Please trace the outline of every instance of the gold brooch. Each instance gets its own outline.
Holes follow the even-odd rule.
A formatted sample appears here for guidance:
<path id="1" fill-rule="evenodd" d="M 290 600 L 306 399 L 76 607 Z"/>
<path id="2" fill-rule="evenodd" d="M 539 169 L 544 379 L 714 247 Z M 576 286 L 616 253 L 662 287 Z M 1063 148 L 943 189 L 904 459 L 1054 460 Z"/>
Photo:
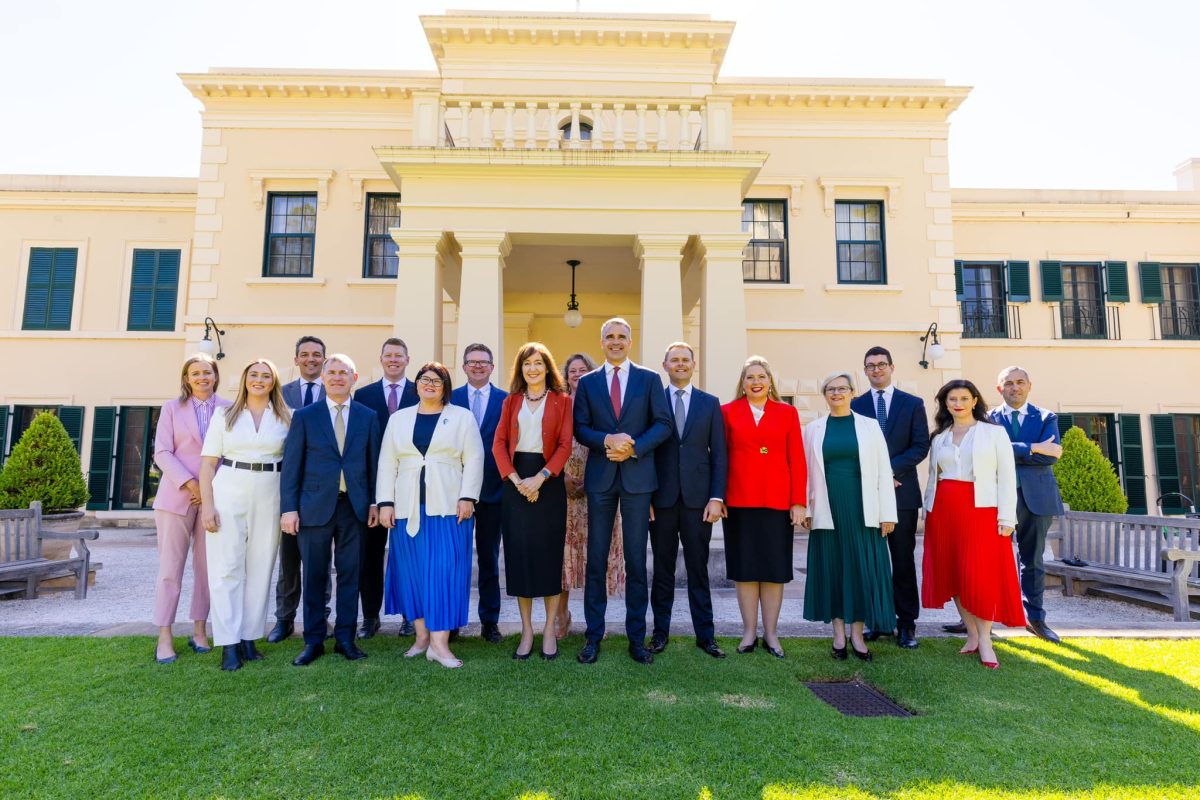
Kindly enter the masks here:
<path id="1" fill-rule="evenodd" d="M 759 450 L 760 454 L 764 455 L 768 454 L 768 448 L 765 446 L 761 446 Z"/>

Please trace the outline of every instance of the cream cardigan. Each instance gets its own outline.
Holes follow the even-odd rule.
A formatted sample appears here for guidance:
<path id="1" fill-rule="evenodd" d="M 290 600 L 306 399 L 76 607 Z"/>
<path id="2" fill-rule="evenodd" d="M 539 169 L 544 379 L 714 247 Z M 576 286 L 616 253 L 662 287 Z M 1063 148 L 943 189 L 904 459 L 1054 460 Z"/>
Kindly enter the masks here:
<path id="1" fill-rule="evenodd" d="M 1017 494 L 1015 460 L 1011 441 L 1003 427 L 985 422 L 977 422 L 971 452 L 974 476 L 974 496 L 976 508 L 997 507 L 999 524 L 1011 527 L 1016 527 L 1016 510 Z M 933 511 L 938 480 L 937 455 L 939 448 L 945 446 L 953 431 L 949 429 L 933 437 L 929 457 L 929 473 L 924 500 L 926 512 Z"/>
<path id="2" fill-rule="evenodd" d="M 869 527 L 879 527 L 881 522 L 897 522 L 898 518 L 892 470 L 886 440 L 880 427 L 875 419 L 852 412 L 858 447 L 865 524 Z M 803 431 L 808 471 L 808 514 L 812 520 L 811 529 L 829 530 L 834 528 L 824 468 L 823 443 L 829 417 L 823 416 L 809 423 Z"/>

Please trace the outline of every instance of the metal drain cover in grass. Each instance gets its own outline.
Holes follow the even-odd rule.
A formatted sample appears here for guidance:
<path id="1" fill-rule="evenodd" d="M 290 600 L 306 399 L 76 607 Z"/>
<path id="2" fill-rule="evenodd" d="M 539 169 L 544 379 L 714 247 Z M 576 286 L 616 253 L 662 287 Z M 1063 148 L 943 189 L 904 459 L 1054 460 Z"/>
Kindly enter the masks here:
<path id="1" fill-rule="evenodd" d="M 821 700 L 834 708 L 844 715 L 855 717 L 879 717 L 883 716 L 904 717 L 912 717 L 912 713 L 897 704 L 875 688 L 860 681 L 856 680 L 848 682 L 809 682 L 805 685 Z"/>

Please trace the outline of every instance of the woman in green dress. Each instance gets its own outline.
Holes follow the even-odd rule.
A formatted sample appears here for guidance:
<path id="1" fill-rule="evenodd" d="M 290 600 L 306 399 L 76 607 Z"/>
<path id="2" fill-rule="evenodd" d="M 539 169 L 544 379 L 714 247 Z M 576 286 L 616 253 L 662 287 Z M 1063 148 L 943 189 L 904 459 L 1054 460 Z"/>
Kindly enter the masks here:
<path id="1" fill-rule="evenodd" d="M 808 472 L 808 516 L 804 526 L 810 530 L 807 552 L 807 573 L 803 616 L 810 621 L 833 622 L 832 656 L 841 661 L 847 658 L 846 621 L 850 622 L 850 642 L 855 656 L 864 662 L 873 660 L 863 638 L 864 623 L 874 630 L 892 630 L 896 624 L 889 553 L 885 539 L 898 520 L 892 471 L 886 441 L 877 421 L 850 411 L 855 382 L 849 372 L 838 372 L 825 377 L 821 389 L 831 413 L 808 424 L 804 431 Z"/>

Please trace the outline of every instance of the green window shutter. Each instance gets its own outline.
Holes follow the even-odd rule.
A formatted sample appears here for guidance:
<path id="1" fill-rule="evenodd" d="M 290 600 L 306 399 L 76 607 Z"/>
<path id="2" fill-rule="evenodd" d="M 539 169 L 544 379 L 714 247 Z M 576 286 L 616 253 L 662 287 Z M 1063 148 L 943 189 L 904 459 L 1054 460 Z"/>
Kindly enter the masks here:
<path id="1" fill-rule="evenodd" d="M 955 260 L 954 265 L 956 299 L 960 301 L 962 300 L 964 295 L 963 282 L 963 262 L 960 260 Z"/>
<path id="2" fill-rule="evenodd" d="M 131 279 L 128 329 L 132 331 L 171 331 L 175 329 L 176 307 L 180 266 L 180 252 L 176 250 L 146 250 L 138 249 L 134 251 Z"/>
<path id="3" fill-rule="evenodd" d="M 116 427 L 117 411 L 116 407 L 95 407 L 93 414 L 92 439 L 88 475 L 89 500 L 86 508 L 90 510 L 107 510 L 110 506 L 110 489 L 114 457 L 113 453 L 116 437 Z"/>
<path id="4" fill-rule="evenodd" d="M 36 248 L 31 248 L 24 306 L 22 328 L 28 330 L 69 330 L 71 320 L 77 259 L 77 250 L 73 248 Z"/>
<path id="5" fill-rule="evenodd" d="M 1120 433 L 1120 454 L 1123 476 L 1123 487 L 1129 504 L 1128 513 L 1135 514 L 1146 514 L 1148 510 L 1146 491 L 1146 481 L 1142 434 L 1139 415 L 1135 414 L 1122 414 L 1117 416 Z"/>
<path id="6" fill-rule="evenodd" d="M 154 305 L 154 294 L 156 267 L 156 250 L 134 250 L 133 258 L 128 323 L 128 330 L 150 330 L 151 319 Z"/>
<path id="7" fill-rule="evenodd" d="M 1159 494 L 1164 495 L 1181 490 L 1179 475 L 1178 455 L 1175 443 L 1173 414 L 1152 414 L 1150 417 L 1156 465 L 1159 481 Z M 1186 510 L 1180 497 L 1174 496 L 1165 499 L 1162 506 L 1164 513 L 1179 513 Z"/>
<path id="8" fill-rule="evenodd" d="M 1057 423 L 1060 439 L 1065 436 L 1066 432 L 1072 427 L 1074 426 L 1074 415 L 1070 413 L 1059 413 L 1057 416 Z"/>
<path id="9" fill-rule="evenodd" d="M 1042 286 L 1042 301 L 1047 302 L 1055 302 L 1063 300 L 1061 261 L 1040 261 L 1040 267 Z"/>
<path id="10" fill-rule="evenodd" d="M 81 453 L 83 421 L 84 417 L 84 406 L 62 406 L 57 410 L 57 415 L 78 453 Z"/>
<path id="11" fill-rule="evenodd" d="M 7 436 L 8 428 L 8 422 L 11 415 L 9 406 L 0 406 L 0 467 L 2 467 L 7 453 L 7 446 L 8 440 Z"/>
<path id="12" fill-rule="evenodd" d="M 1161 269 L 1161 264 L 1157 262 L 1138 262 L 1141 297 L 1143 303 L 1150 304 L 1161 303 L 1163 299 L 1163 293 Z"/>
<path id="13" fill-rule="evenodd" d="M 1127 261 L 1106 261 L 1105 266 L 1105 272 L 1107 280 L 1107 300 L 1113 302 L 1130 302 L 1130 294 Z"/>
<path id="14" fill-rule="evenodd" d="M 1031 297 L 1029 261 L 1008 261 L 1007 266 L 1008 288 L 1007 286 L 1008 300 L 1012 302 L 1029 302 Z"/>
<path id="15" fill-rule="evenodd" d="M 180 250 L 159 250 L 158 255 L 158 265 L 155 290 L 155 303 L 151 321 L 152 329 L 159 331 L 174 331 L 176 321 L 176 310 L 180 272 Z"/>

